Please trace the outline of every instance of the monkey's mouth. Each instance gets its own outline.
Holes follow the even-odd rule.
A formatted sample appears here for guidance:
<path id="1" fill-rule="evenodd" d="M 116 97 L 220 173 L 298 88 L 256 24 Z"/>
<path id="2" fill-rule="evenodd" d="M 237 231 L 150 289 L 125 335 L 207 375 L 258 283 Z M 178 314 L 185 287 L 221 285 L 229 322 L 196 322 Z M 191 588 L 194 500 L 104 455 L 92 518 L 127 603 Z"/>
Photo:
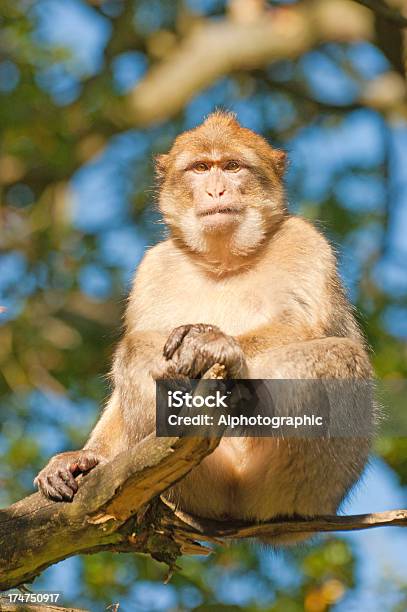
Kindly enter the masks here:
<path id="1" fill-rule="evenodd" d="M 242 211 L 239 208 L 230 206 L 220 206 L 198 212 L 198 217 L 209 217 L 217 215 L 235 215 L 240 213 Z"/>

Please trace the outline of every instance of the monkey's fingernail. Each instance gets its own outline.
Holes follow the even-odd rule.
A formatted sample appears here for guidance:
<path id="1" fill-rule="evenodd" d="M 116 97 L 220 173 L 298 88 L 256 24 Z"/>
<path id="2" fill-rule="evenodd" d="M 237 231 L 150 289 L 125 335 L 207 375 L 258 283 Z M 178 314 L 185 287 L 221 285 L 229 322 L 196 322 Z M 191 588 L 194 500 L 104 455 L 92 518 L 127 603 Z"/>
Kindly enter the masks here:
<path id="1" fill-rule="evenodd" d="M 73 499 L 73 495 L 74 495 L 73 491 L 67 487 L 62 487 L 61 484 L 58 488 L 58 492 L 59 492 L 63 500 L 70 501 Z"/>
<path id="2" fill-rule="evenodd" d="M 163 355 L 167 361 L 168 360 L 172 357 L 172 355 L 173 351 L 172 351 L 171 347 L 165 346 L 163 351 Z"/>
<path id="3" fill-rule="evenodd" d="M 55 501 L 63 501 L 63 499 L 62 497 L 55 489 L 47 487 L 49 488 L 42 490 L 42 493 L 47 497 Z"/>

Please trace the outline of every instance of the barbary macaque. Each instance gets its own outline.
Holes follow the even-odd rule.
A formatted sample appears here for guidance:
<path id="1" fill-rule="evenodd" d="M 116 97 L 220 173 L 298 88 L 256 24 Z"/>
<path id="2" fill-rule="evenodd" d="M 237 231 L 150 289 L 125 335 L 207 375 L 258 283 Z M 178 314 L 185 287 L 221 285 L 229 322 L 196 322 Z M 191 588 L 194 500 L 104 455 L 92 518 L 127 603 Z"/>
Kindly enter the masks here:
<path id="1" fill-rule="evenodd" d="M 335 254 L 326 239 L 311 223 L 287 211 L 284 188 L 285 154 L 271 147 L 264 138 L 241 126 L 231 113 L 215 112 L 196 128 L 178 135 L 169 153 L 158 156 L 156 162 L 160 210 L 169 229 L 169 237 L 149 250 L 138 268 L 129 300 L 125 320 L 125 333 L 117 349 L 112 370 L 113 391 L 105 409 L 83 450 L 59 454 L 40 472 L 35 481 L 43 494 L 55 500 L 72 500 L 78 487 L 74 476 L 116 456 L 155 430 L 155 379 L 199 378 L 215 363 L 224 365 L 230 379 L 336 379 L 367 380 L 373 376 L 365 344 L 337 275 Z M 303 439 L 224 437 L 217 449 L 168 493 L 181 509 L 197 515 L 219 519 L 235 518 L 259 521 L 279 517 L 333 514 L 359 477 L 367 461 L 370 439 L 355 435 L 335 438 Z M 330 419 L 341 418 L 344 407 L 341 402 L 331 407 Z M 364 417 L 355 400 L 349 424 Z"/>

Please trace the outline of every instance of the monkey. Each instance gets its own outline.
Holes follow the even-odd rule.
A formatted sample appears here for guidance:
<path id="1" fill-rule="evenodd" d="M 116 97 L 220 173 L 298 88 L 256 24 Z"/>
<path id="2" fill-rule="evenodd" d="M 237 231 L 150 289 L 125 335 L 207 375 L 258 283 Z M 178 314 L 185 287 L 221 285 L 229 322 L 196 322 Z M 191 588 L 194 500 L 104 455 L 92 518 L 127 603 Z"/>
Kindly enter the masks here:
<path id="1" fill-rule="evenodd" d="M 115 353 L 111 374 L 113 391 L 99 420 L 82 450 L 58 454 L 42 469 L 34 481 L 45 496 L 58 501 L 71 501 L 78 488 L 76 477 L 135 445 L 155 429 L 155 380 L 173 378 L 200 378 L 215 362 L 225 366 L 229 378 L 252 379 L 367 381 L 373 376 L 367 345 L 338 274 L 335 252 L 321 231 L 308 221 L 289 212 L 284 187 L 287 154 L 271 146 L 264 137 L 240 125 L 233 113 L 215 111 L 196 127 L 179 135 L 168 152 L 155 159 L 159 208 L 168 230 L 168 237 L 147 251 L 137 270 L 126 309 L 124 333 Z M 335 513 L 367 465 L 372 435 L 355 435 L 316 439 L 282 439 L 274 437 L 223 437 L 215 450 L 167 493 L 182 510 L 205 518 L 262 521 L 280 517 L 308 517 Z M 339 401 L 331 407 L 330 419 L 346 420 L 349 425 L 374 416 L 366 415 L 356 397 L 350 412 Z M 299 535 L 275 538 L 273 544 L 290 544 L 301 539 Z M 306 401 L 300 396 L 292 400 L 294 410 Z M 318 414 L 318 404 L 312 408 Z"/>

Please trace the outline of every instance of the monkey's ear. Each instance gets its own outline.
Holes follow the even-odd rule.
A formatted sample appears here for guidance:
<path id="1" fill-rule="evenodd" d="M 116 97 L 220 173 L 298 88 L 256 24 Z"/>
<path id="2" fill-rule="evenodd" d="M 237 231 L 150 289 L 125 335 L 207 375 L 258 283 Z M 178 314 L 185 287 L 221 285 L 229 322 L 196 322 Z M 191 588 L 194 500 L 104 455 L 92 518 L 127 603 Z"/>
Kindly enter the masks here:
<path id="1" fill-rule="evenodd" d="M 287 164 L 287 155 L 284 151 L 277 149 L 273 149 L 273 159 L 275 168 L 280 179 L 281 178 L 282 178 L 285 172 Z"/>
<path id="2" fill-rule="evenodd" d="M 169 160 L 169 155 L 167 154 L 161 154 L 156 156 L 154 161 L 155 163 L 155 171 L 156 175 L 159 180 L 163 180 L 167 171 Z"/>

